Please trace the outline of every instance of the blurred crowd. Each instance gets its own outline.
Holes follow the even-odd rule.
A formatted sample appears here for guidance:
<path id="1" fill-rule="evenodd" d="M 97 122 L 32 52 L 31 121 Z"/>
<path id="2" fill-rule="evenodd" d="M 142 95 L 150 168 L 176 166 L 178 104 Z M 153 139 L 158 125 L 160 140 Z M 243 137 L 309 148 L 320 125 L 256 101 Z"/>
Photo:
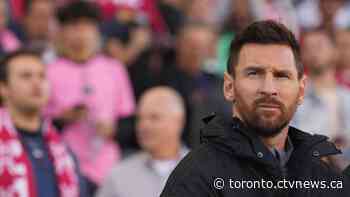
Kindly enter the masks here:
<path id="1" fill-rule="evenodd" d="M 46 66 L 48 79 L 50 84 L 50 95 L 47 107 L 42 111 L 45 116 L 50 117 L 65 141 L 76 156 L 82 173 L 86 180 L 89 195 L 95 193 L 99 196 L 157 196 L 171 171 L 189 149 L 198 145 L 202 118 L 214 112 L 222 115 L 228 119 L 232 117 L 231 104 L 225 101 L 222 92 L 222 78 L 225 71 L 230 41 L 247 25 L 256 20 L 271 19 L 282 22 L 292 30 L 300 41 L 303 61 L 308 77 L 307 93 L 304 104 L 300 106 L 292 123 L 303 130 L 326 135 L 347 153 L 350 137 L 350 1 L 346 0 L 88 0 L 84 1 L 66 0 L 0 0 L 0 57 L 21 48 L 30 49 L 39 53 Z"/>

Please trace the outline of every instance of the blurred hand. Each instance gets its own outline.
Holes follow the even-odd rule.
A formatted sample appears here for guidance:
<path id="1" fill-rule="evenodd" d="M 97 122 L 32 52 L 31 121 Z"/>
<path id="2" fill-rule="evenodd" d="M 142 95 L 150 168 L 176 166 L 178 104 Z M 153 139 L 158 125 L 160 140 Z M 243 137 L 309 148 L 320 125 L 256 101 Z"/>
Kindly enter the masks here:
<path id="1" fill-rule="evenodd" d="M 62 114 L 59 117 L 60 119 L 64 121 L 65 124 L 71 124 L 75 122 L 80 121 L 84 119 L 86 119 L 87 115 L 88 115 L 88 111 L 86 107 L 81 105 L 82 106 L 78 106 L 68 109 L 64 110 Z"/>
<path id="2" fill-rule="evenodd" d="M 114 122 L 110 121 L 97 121 L 95 127 L 96 125 L 96 128 L 97 134 L 104 138 L 105 138 L 109 139 L 114 137 L 115 130 L 115 126 Z"/>

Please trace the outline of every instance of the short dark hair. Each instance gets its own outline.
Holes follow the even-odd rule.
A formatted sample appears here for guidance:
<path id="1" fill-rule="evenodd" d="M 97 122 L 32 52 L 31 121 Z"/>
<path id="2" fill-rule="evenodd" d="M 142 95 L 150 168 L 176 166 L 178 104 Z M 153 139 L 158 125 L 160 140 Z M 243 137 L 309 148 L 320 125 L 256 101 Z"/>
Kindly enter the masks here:
<path id="1" fill-rule="evenodd" d="M 4 82 L 5 83 L 7 82 L 9 73 L 8 72 L 9 68 L 8 67 L 9 62 L 16 58 L 20 56 L 29 56 L 36 57 L 39 59 L 41 59 L 40 53 L 38 53 L 32 50 L 28 49 L 18 49 L 18 50 L 8 53 L 0 59 L 0 82 Z"/>
<path id="2" fill-rule="evenodd" d="M 65 24 L 74 22 L 82 18 L 85 18 L 95 22 L 98 22 L 100 18 L 100 11 L 95 3 L 86 2 L 82 1 L 76 1 L 65 5 L 65 6 L 58 9 L 57 14 L 58 21 L 62 24 Z"/>
<path id="3" fill-rule="evenodd" d="M 288 46 L 292 49 L 295 61 L 299 79 L 303 76 L 304 72 L 303 66 L 301 62 L 300 47 L 293 33 L 284 25 L 278 22 L 271 20 L 265 20 L 263 21 L 258 21 L 253 23 L 248 26 L 233 39 L 230 46 L 229 57 L 227 63 L 227 72 L 234 76 L 234 68 L 235 64 L 237 64 L 240 51 L 244 45 L 252 43 L 257 44 L 279 44 Z"/>

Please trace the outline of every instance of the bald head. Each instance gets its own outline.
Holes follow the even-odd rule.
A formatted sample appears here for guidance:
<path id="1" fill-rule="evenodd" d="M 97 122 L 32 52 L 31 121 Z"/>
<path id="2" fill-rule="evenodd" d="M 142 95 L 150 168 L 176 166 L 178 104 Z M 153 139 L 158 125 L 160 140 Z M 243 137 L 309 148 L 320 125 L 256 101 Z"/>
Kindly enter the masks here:
<path id="1" fill-rule="evenodd" d="M 154 110 L 156 110 L 163 111 L 165 115 L 166 114 L 173 113 L 179 115 L 184 116 L 185 111 L 184 107 L 184 103 L 182 98 L 174 89 L 164 86 L 159 86 L 161 87 L 156 87 L 149 90 L 145 92 L 141 98 L 139 106 L 141 108 L 154 108 Z"/>
<path id="2" fill-rule="evenodd" d="M 138 108 L 137 137 L 139 144 L 147 151 L 155 155 L 163 155 L 168 152 L 174 152 L 172 149 L 179 147 L 181 143 L 180 140 L 185 118 L 185 113 L 184 104 L 180 95 L 173 89 L 166 87 L 156 87 L 145 92 L 141 98 Z"/>

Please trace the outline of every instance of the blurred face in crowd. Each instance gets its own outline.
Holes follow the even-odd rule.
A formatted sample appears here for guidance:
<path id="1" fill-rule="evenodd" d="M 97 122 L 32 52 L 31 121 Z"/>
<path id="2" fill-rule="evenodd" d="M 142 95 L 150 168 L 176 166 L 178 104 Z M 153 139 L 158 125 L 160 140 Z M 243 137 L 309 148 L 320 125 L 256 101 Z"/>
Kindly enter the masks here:
<path id="1" fill-rule="evenodd" d="M 69 57 L 73 59 L 81 60 L 85 60 L 91 56 L 97 51 L 99 43 L 99 33 L 97 25 L 95 21 L 85 18 L 81 18 L 76 20 L 75 22 L 71 22 L 63 25 L 62 28 L 62 34 L 61 34 L 65 52 L 64 53 Z"/>
<path id="2" fill-rule="evenodd" d="M 206 58 L 214 56 L 216 50 L 215 45 L 216 47 L 217 36 L 215 32 L 209 27 L 199 26 L 192 26 L 188 27 L 185 27 L 180 34 L 178 39 L 179 39 L 177 44 L 178 64 L 183 67 L 184 70 L 190 73 L 198 73 L 201 69 L 202 64 Z"/>
<path id="3" fill-rule="evenodd" d="M 47 103 L 48 97 L 48 82 L 46 78 L 45 71 L 45 67 L 39 58 L 34 56 L 26 55 L 22 55 L 14 58 L 8 64 L 8 77 L 6 83 L 1 83 L 1 92 L 7 106 L 15 107 L 21 111 L 29 112 L 38 111 Z"/>
<path id="4" fill-rule="evenodd" d="M 142 148 L 152 153 L 170 150 L 168 149 L 180 144 L 180 138 L 182 130 L 184 123 L 184 112 L 183 105 L 180 103 L 182 102 L 171 90 L 162 88 L 156 88 L 145 93 L 142 97 L 139 104 L 138 112 L 137 133 L 137 137 L 138 141 Z"/>
<path id="5" fill-rule="evenodd" d="M 290 47 L 284 45 L 272 44 L 245 44 L 240 51 L 237 64 L 233 68 L 235 73 L 232 75 L 225 73 L 224 93 L 226 98 L 235 102 L 234 107 L 234 114 L 240 118 L 246 125 L 257 132 L 260 136 L 267 137 L 272 137 L 278 134 L 289 123 L 295 112 L 298 105 L 303 98 L 304 94 L 305 78 L 299 79 L 295 61 L 293 53 Z"/>
<path id="6" fill-rule="evenodd" d="M 0 0 L 0 31 L 4 29 L 5 27 L 6 29 L 6 7 L 5 0 Z"/>
<path id="7" fill-rule="evenodd" d="M 216 3 L 215 1 L 207 0 L 192 0 L 187 10 L 186 15 L 189 18 L 194 21 L 198 21 L 206 23 L 211 24 L 215 22 L 215 9 Z"/>
<path id="8" fill-rule="evenodd" d="M 332 20 L 333 18 L 341 7 L 344 5 L 344 0 L 320 0 L 319 5 L 320 10 L 325 21 Z"/>
<path id="9" fill-rule="evenodd" d="M 28 37 L 32 40 L 45 40 L 49 39 L 50 34 L 52 30 L 54 23 L 54 2 L 50 0 L 34 0 L 31 4 L 28 10 L 28 12 L 25 18 L 25 26 Z"/>
<path id="10" fill-rule="evenodd" d="M 341 69 L 348 68 L 350 68 L 350 31 L 348 30 L 341 30 L 336 33 L 336 45 L 338 50 L 339 58 L 339 65 Z"/>
<path id="11" fill-rule="evenodd" d="M 325 33 L 320 31 L 321 32 L 312 32 L 306 33 L 302 43 L 301 50 L 302 60 L 304 64 L 309 70 L 310 74 L 317 75 L 321 74 L 328 69 L 334 67 L 335 60 L 336 56 L 336 51 L 334 46 L 329 36 Z"/>
<path id="12" fill-rule="evenodd" d="M 232 12 L 230 18 L 231 18 L 229 24 L 234 26 L 232 30 L 231 28 L 232 31 L 243 29 L 246 26 L 252 22 L 253 18 L 252 14 L 251 7 L 249 4 L 249 1 L 233 1 L 232 4 Z"/>

